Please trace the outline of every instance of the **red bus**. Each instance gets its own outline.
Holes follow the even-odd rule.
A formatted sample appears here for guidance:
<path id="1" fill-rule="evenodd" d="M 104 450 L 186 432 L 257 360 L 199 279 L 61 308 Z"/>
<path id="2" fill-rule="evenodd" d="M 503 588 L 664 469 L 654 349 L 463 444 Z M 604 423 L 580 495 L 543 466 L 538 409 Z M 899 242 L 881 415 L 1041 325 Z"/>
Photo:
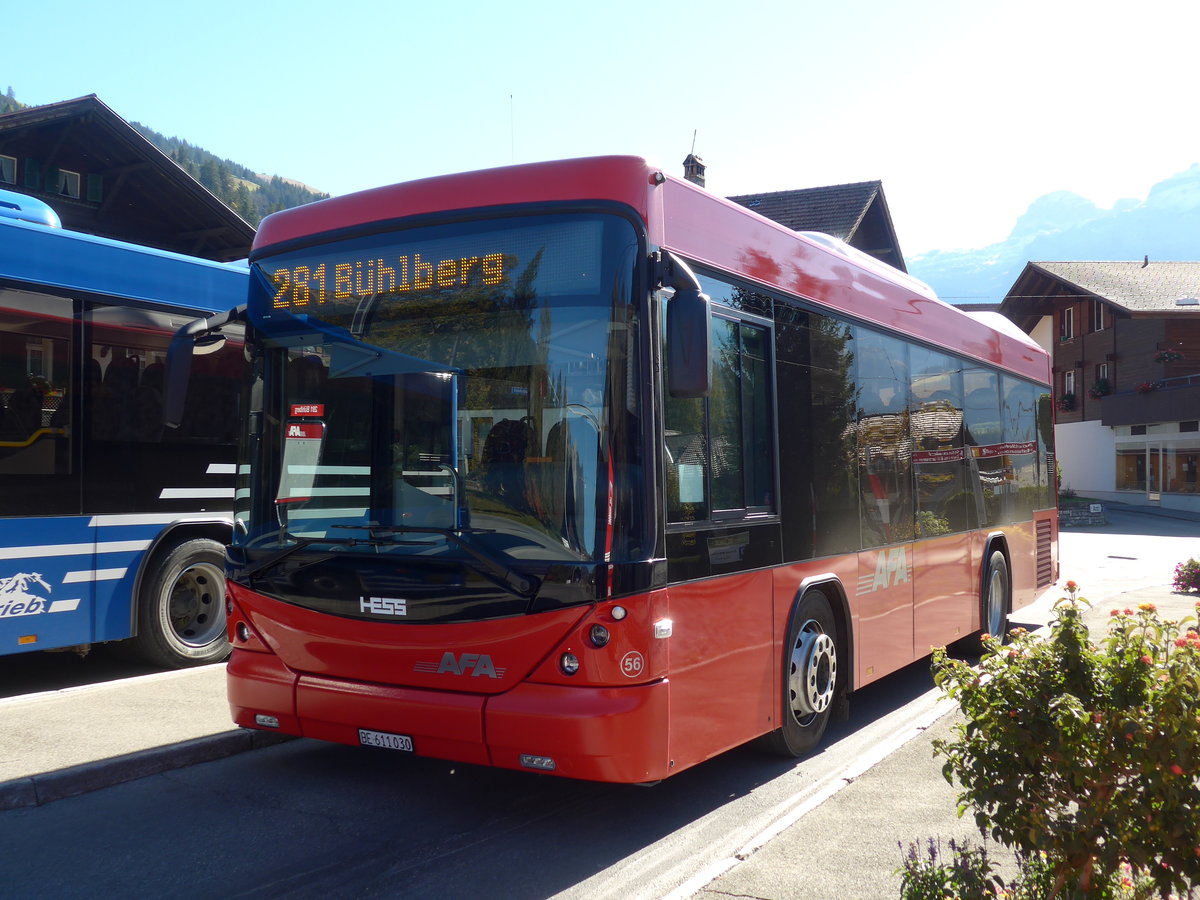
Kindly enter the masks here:
<path id="1" fill-rule="evenodd" d="M 631 156 L 518 166 L 422 180 L 323 201 L 268 217 L 256 238 L 246 319 L 251 374 L 232 543 L 228 551 L 229 693 L 234 719 L 243 726 L 491 766 L 616 782 L 654 782 L 755 738 L 791 756 L 811 750 L 848 694 L 945 644 L 985 630 L 995 632 L 1057 574 L 1057 541 L 1048 356 L 1020 334 L 987 325 L 941 302 L 919 281 L 824 236 L 795 233 Z"/>

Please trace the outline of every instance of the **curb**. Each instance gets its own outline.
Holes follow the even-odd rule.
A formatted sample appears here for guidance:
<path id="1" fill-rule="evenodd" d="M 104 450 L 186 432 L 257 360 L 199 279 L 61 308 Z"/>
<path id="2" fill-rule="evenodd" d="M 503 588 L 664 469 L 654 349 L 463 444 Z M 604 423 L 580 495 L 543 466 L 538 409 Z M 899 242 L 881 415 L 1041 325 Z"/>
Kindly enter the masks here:
<path id="1" fill-rule="evenodd" d="M 164 772 L 212 761 L 291 740 L 293 736 L 246 729 L 238 729 L 198 738 L 41 774 L 0 782 L 0 811 L 41 806 L 48 803 Z"/>

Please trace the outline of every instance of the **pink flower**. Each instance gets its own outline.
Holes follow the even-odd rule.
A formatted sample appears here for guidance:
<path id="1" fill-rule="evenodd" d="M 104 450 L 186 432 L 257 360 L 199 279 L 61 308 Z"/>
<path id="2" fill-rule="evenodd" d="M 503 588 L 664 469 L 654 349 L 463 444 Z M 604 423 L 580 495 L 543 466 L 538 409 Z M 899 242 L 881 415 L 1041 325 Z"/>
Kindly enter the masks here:
<path id="1" fill-rule="evenodd" d="M 1114 608 L 1110 610 L 1109 617 L 1115 617 L 1121 615 L 1120 610 Z"/>
<path id="2" fill-rule="evenodd" d="M 1148 665 L 1153 663 L 1152 658 L 1148 655 L 1143 654 L 1140 658 L 1141 662 Z"/>

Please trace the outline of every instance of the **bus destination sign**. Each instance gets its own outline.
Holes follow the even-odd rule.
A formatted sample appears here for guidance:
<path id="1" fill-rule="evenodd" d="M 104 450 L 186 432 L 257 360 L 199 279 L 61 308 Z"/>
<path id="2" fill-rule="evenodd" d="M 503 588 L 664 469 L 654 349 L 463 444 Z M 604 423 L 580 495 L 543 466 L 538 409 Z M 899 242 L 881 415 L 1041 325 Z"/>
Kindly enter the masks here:
<path id="1" fill-rule="evenodd" d="M 273 308 L 279 310 L 288 309 L 303 312 L 326 303 L 355 302 L 364 297 L 397 295 L 434 290 L 447 290 L 477 286 L 495 286 L 503 283 L 505 276 L 505 255 L 498 252 L 476 255 L 441 258 L 424 256 L 419 252 L 382 257 L 373 252 L 371 256 L 278 267 L 268 273 L 274 287 Z"/>

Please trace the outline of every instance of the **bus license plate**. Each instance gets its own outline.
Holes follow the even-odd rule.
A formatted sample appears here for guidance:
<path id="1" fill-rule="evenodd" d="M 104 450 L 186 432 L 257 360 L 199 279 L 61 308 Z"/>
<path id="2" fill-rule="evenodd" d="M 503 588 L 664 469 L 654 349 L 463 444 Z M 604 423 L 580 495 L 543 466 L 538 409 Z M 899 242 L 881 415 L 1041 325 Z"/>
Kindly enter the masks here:
<path id="1" fill-rule="evenodd" d="M 395 750 L 411 752 L 414 750 L 411 736 L 362 729 L 358 729 L 360 745 L 379 747 Z"/>

